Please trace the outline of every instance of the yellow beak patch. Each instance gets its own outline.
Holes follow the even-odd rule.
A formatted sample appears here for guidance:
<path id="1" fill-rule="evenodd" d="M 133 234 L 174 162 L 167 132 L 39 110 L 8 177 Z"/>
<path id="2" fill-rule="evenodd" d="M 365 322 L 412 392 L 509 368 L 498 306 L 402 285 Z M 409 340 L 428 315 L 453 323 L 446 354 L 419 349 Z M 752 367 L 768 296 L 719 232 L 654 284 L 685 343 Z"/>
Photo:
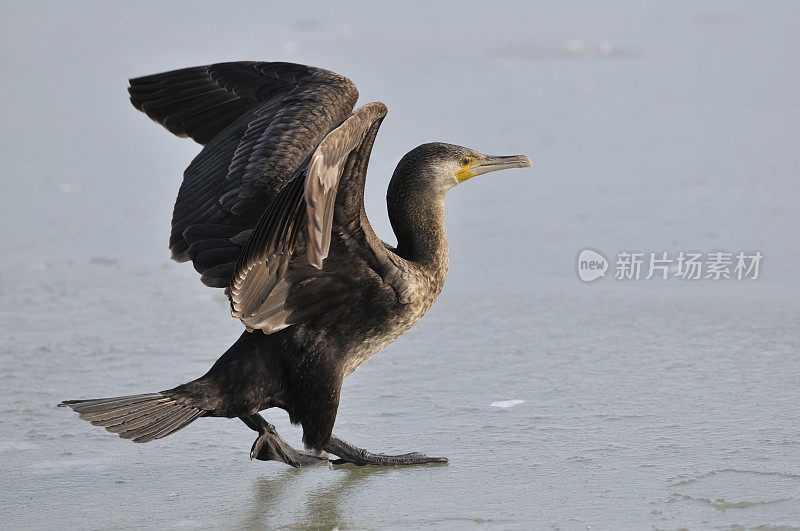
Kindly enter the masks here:
<path id="1" fill-rule="evenodd" d="M 473 177 L 478 174 L 472 171 L 473 167 L 481 161 L 473 157 L 466 157 L 462 161 L 462 168 L 455 174 L 458 183 L 461 183 Z M 463 164 L 465 162 L 467 164 Z"/>

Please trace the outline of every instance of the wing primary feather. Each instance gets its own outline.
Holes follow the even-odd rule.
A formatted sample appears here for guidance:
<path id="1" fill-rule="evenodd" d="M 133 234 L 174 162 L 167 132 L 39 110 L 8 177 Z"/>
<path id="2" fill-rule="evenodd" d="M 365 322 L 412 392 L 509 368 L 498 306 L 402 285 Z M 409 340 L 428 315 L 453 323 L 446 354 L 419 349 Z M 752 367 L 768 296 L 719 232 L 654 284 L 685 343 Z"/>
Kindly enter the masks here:
<path id="1" fill-rule="evenodd" d="M 363 106 L 325 136 L 278 193 L 259 220 L 238 261 L 232 277 L 230 295 L 232 316 L 240 319 L 249 327 L 273 331 L 287 325 L 287 313 L 280 299 L 274 299 L 270 294 L 287 274 L 298 246 L 305 242 L 307 263 L 320 272 L 331 247 L 333 222 L 340 182 L 345 166 L 350 171 L 361 171 L 367 168 L 355 165 L 356 151 L 371 131 L 368 152 L 374 137 L 373 125 L 380 122 L 386 113 L 386 107 L 378 102 Z M 363 176 L 359 176 L 361 189 L 358 193 L 363 206 Z M 285 298 L 292 291 L 290 286 L 279 293 Z M 289 315 L 309 315 L 305 311 L 295 311 Z M 302 275 L 294 274 L 301 283 Z"/>
<path id="2" fill-rule="evenodd" d="M 326 70 L 297 64 L 246 61 L 193 67 L 131 79 L 128 91 L 132 105 L 178 136 L 189 136 L 205 147 L 186 170 L 173 214 L 172 233 L 169 240 L 173 258 L 179 261 L 192 260 L 204 283 L 227 288 L 231 282 L 216 276 L 235 267 L 237 263 L 232 251 L 187 253 L 190 244 L 205 240 L 226 240 L 252 229 L 283 185 L 329 130 L 349 115 L 358 97 L 357 89 L 349 79 Z M 199 229 L 194 231 L 190 243 L 183 235 L 189 228 L 217 223 L 231 228 L 227 234 L 213 233 L 204 236 Z M 280 226 L 279 232 L 291 232 L 290 226 Z M 284 215 L 291 217 L 290 209 Z"/>
<path id="3" fill-rule="evenodd" d="M 330 234 L 339 181 L 344 167 L 350 154 L 361 144 L 373 124 L 385 117 L 386 107 L 381 103 L 370 103 L 360 108 L 341 124 L 326 135 L 314 152 L 306 178 L 305 199 L 307 210 L 308 237 L 311 244 L 307 246 L 309 263 L 321 270 L 324 259 L 327 257 L 330 244 Z"/>

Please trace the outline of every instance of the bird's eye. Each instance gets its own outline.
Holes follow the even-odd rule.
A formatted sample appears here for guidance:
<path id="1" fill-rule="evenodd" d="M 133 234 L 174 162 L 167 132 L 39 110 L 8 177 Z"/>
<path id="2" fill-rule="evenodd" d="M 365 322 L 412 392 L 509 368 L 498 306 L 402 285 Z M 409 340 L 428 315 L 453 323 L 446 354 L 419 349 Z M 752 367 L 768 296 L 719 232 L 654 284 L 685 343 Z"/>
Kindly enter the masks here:
<path id="1" fill-rule="evenodd" d="M 470 162 L 470 158 L 469 157 L 465 157 L 460 161 L 462 166 L 462 167 L 466 167 Z"/>

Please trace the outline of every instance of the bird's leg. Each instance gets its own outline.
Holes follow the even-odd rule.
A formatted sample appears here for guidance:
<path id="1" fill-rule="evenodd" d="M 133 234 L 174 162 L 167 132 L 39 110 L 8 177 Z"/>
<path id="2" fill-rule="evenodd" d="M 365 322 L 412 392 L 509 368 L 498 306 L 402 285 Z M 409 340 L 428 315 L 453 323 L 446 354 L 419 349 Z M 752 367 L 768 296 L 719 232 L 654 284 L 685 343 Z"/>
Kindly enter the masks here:
<path id="1" fill-rule="evenodd" d="M 296 468 L 328 461 L 327 457 L 305 452 L 297 451 L 282 439 L 273 425 L 268 423 L 260 414 L 256 413 L 252 415 L 239 417 L 245 424 L 259 434 L 251 449 L 250 458 L 266 461 L 271 460 L 282 462 Z"/>
<path id="2" fill-rule="evenodd" d="M 363 449 L 356 447 L 332 434 L 329 442 L 324 447 L 325 451 L 331 454 L 338 456 L 339 460 L 331 461 L 335 464 L 349 462 L 359 466 L 368 465 L 381 465 L 385 466 L 404 465 L 409 465 L 431 463 L 447 463 L 448 459 L 444 457 L 430 457 L 424 454 L 417 452 L 391 456 L 383 454 L 374 454 Z"/>

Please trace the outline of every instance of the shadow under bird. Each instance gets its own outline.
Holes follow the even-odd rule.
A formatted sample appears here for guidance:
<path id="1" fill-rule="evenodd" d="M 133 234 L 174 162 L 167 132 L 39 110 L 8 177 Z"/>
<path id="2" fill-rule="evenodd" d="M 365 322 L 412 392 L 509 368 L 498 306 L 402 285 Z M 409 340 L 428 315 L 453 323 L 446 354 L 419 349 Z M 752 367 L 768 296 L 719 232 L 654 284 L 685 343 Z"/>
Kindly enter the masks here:
<path id="1" fill-rule="evenodd" d="M 400 465 L 448 461 L 416 452 L 392 456 L 370 453 L 332 435 L 343 378 L 412 327 L 427 312 L 442 289 L 449 263 L 444 226 L 444 197 L 451 188 L 477 175 L 498 170 L 532 166 L 528 156 L 489 156 L 464 147 L 442 143 L 425 143 L 403 156 L 393 174 L 387 192 L 388 215 L 397 239 L 396 248 L 378 239 L 367 218 L 363 202 L 366 171 L 373 143 L 387 109 L 381 102 L 369 103 L 353 111 L 359 93 L 351 81 L 330 71 L 297 64 L 270 62 L 233 62 L 178 70 L 130 80 L 129 94 L 133 105 L 176 135 L 190 137 L 205 147 L 186 169 L 174 209 L 170 246 L 175 261 L 192 261 L 205 285 L 226 289 L 233 317 L 241 320 L 247 329 L 203 377 L 159 393 L 63 402 L 86 420 L 140 443 L 167 436 L 201 417 L 237 417 L 259 434 L 251 449 L 251 458 L 279 461 L 297 467 L 329 460 L 323 451 L 355 464 Z M 272 407 L 285 409 L 293 423 L 301 423 L 306 451 L 298 451 L 285 442 L 259 412 Z"/>

